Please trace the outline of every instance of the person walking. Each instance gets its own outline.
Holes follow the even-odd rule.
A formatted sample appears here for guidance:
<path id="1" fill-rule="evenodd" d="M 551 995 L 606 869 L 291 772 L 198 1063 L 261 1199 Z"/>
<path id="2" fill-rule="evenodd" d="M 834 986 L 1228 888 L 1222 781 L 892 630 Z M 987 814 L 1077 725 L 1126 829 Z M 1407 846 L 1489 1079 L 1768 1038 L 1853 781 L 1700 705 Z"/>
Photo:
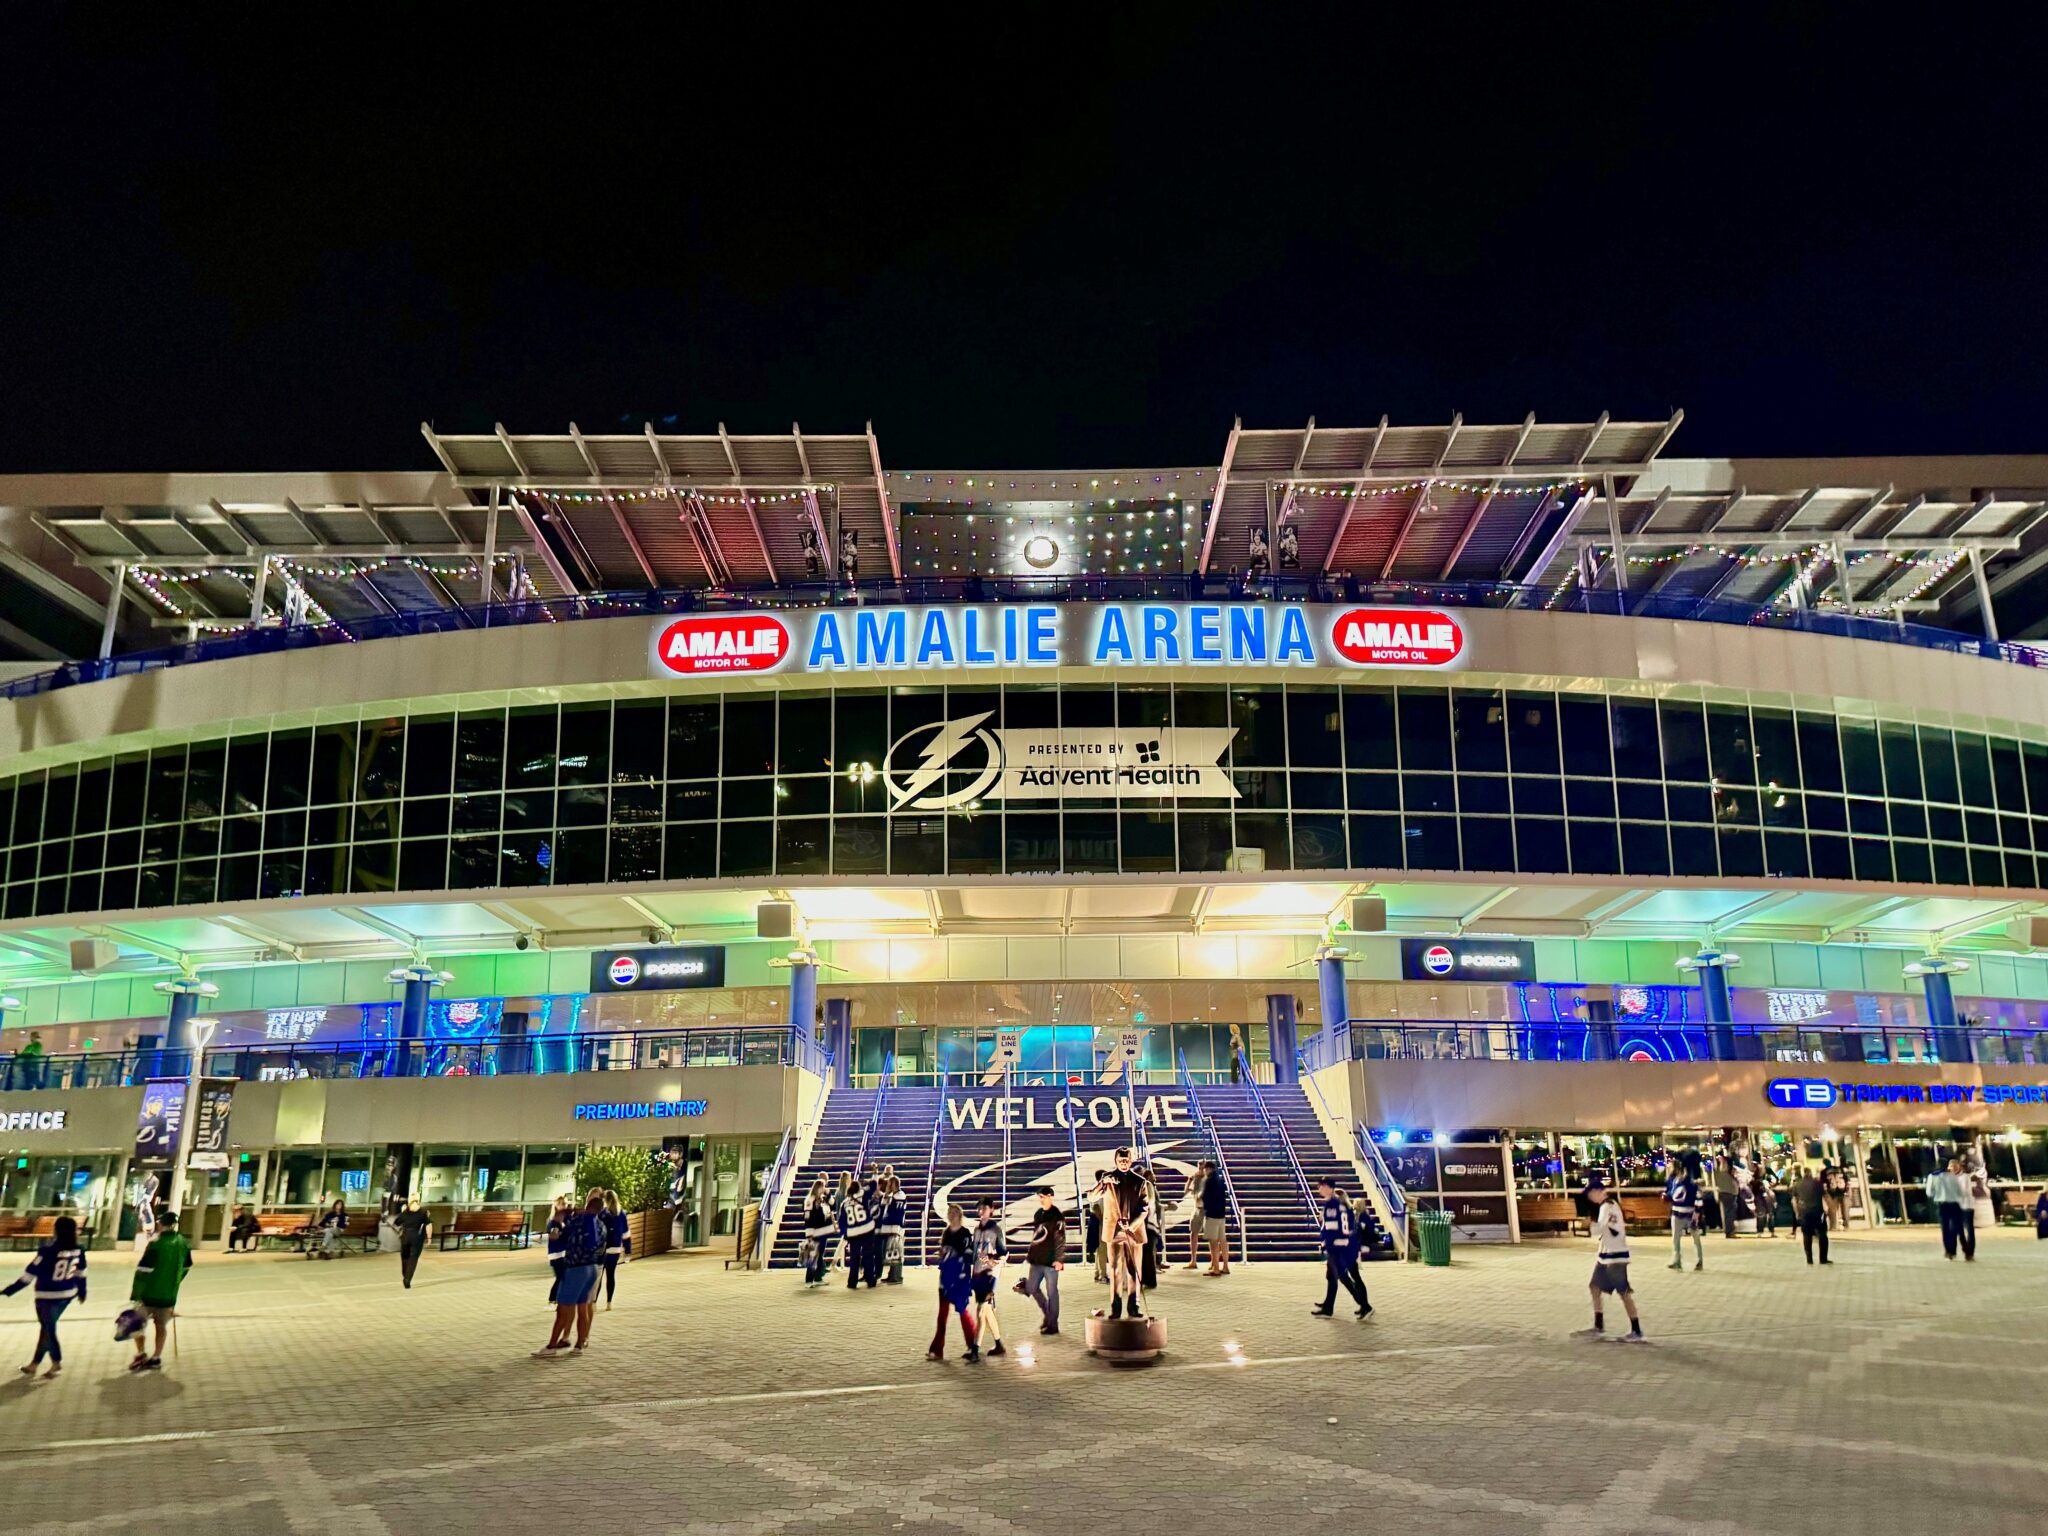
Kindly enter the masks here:
<path id="1" fill-rule="evenodd" d="M 1807 1264 L 1814 1265 L 1816 1240 L 1819 1248 L 1819 1264 L 1830 1264 L 1825 1194 L 1821 1179 L 1810 1166 L 1801 1165 L 1788 1191 L 1799 1230 Z"/>
<path id="2" fill-rule="evenodd" d="M 1960 1246 L 1966 1262 L 1973 1262 L 1975 1255 L 1974 1209 L 1971 1203 L 1969 1187 L 1959 1158 L 1951 1158 L 1945 1168 L 1929 1174 L 1923 1187 L 1927 1198 L 1936 1205 L 1945 1257 L 1953 1261 Z"/>
<path id="3" fill-rule="evenodd" d="M 560 1351 L 570 1348 L 573 1329 L 573 1351 L 580 1352 L 587 1347 L 594 1319 L 595 1306 L 606 1243 L 603 1194 L 593 1188 L 580 1209 L 570 1211 L 564 1219 L 562 1267 L 558 1284 L 552 1294 L 556 1302 L 556 1315 L 549 1341 L 534 1358 L 558 1358 Z"/>
<path id="4" fill-rule="evenodd" d="M 611 1309 L 615 1293 L 617 1267 L 628 1259 L 630 1251 L 629 1219 L 622 1208 L 615 1191 L 606 1188 L 603 1192 L 603 1221 L 606 1243 L 603 1261 L 606 1311 Z"/>
<path id="5" fill-rule="evenodd" d="M 926 1356 L 929 1361 L 942 1362 L 949 1311 L 957 1314 L 966 1348 L 965 1359 L 972 1364 L 981 1360 L 976 1327 L 972 1312 L 973 1288 L 972 1278 L 973 1258 L 972 1239 L 964 1224 L 963 1212 L 958 1204 L 950 1204 L 947 1209 L 947 1226 L 940 1236 L 938 1273 L 939 1299 L 936 1330 Z"/>
<path id="6" fill-rule="evenodd" d="M 1666 1189 L 1674 1256 L 1670 1269 L 1683 1271 L 1683 1239 L 1690 1234 L 1695 1251 L 1695 1271 L 1703 1270 L 1703 1242 L 1700 1224 L 1700 1193 L 1698 1184 L 1684 1162 L 1675 1160 L 1671 1163 Z"/>
<path id="7" fill-rule="evenodd" d="M 1203 1217 L 1203 1233 L 1209 1256 L 1209 1265 L 1204 1274 L 1205 1278 L 1223 1276 L 1230 1274 L 1230 1250 L 1227 1220 L 1229 1211 L 1229 1191 L 1222 1171 L 1214 1161 L 1205 1159 L 1201 1165 L 1205 1175 L 1201 1193 Z"/>
<path id="8" fill-rule="evenodd" d="M 432 1225 L 430 1215 L 421 1203 L 408 1198 L 401 1202 L 401 1207 L 393 1221 L 399 1235 L 399 1249 L 403 1287 L 410 1290 L 422 1254 L 432 1235 Z"/>
<path id="9" fill-rule="evenodd" d="M 1027 1293 L 1039 1307 L 1042 1315 L 1041 1335 L 1059 1334 L 1059 1275 L 1063 1271 L 1066 1234 L 1065 1214 L 1057 1207 L 1052 1186 L 1041 1186 L 1037 1191 L 1038 1207 L 1033 1216 L 1033 1232 L 1026 1252 L 1027 1272 L 1024 1284 Z"/>
<path id="10" fill-rule="evenodd" d="M 86 1256 L 78 1240 L 76 1219 L 67 1215 L 55 1218 L 51 1240 L 39 1246 L 20 1278 L 0 1290 L 0 1295 L 12 1295 L 30 1285 L 35 1287 L 33 1298 L 39 1333 L 31 1361 L 20 1368 L 21 1375 L 33 1377 L 46 1356 L 50 1363 L 43 1379 L 53 1379 L 61 1373 L 62 1351 L 57 1332 L 58 1321 L 72 1301 L 85 1302 L 87 1293 Z"/>
<path id="11" fill-rule="evenodd" d="M 2037 1228 L 2037 1240 L 2048 1240 L 2048 1189 L 2044 1189 L 2034 1206 L 2034 1216 Z"/>
<path id="12" fill-rule="evenodd" d="M 167 1208 L 159 1218 L 157 1233 L 137 1261 L 129 1300 L 141 1309 L 153 1333 L 154 1350 L 145 1349 L 143 1329 L 134 1334 L 135 1355 L 129 1366 L 129 1371 L 160 1370 L 166 1332 L 173 1319 L 182 1284 L 193 1263 L 189 1243 L 180 1231 L 178 1212 Z"/>
<path id="13" fill-rule="evenodd" d="M 1164 1251 L 1164 1230 L 1158 1186 L 1150 1163 L 1140 1163 L 1135 1170 L 1144 1184 L 1146 1217 L 1146 1241 L 1141 1258 L 1141 1287 L 1146 1290 L 1156 1289 L 1160 1271 L 1167 1263 Z"/>
<path id="14" fill-rule="evenodd" d="M 973 1236 L 974 1260 L 972 1286 L 978 1330 L 992 1341 L 987 1353 L 992 1357 L 1002 1356 L 1005 1352 L 1001 1336 L 996 1295 L 1000 1267 L 1007 1254 L 1006 1240 L 998 1215 L 997 1200 L 986 1196 L 979 1202 L 979 1220 Z"/>
<path id="15" fill-rule="evenodd" d="M 1594 1207 L 1593 1235 L 1596 1246 L 1596 1263 L 1588 1287 L 1593 1309 L 1592 1329 L 1584 1331 L 1581 1336 L 1601 1338 L 1605 1336 L 1603 1302 L 1607 1295 L 1619 1295 L 1631 1325 L 1627 1335 L 1616 1335 L 1617 1342 L 1643 1343 L 1640 1315 L 1629 1279 L 1628 1267 L 1631 1259 L 1624 1216 L 1612 1190 L 1597 1175 L 1585 1190 L 1585 1199 Z"/>
<path id="16" fill-rule="evenodd" d="M 1733 1240 L 1740 1207 L 1739 1188 L 1732 1149 L 1724 1149 L 1714 1162 L 1713 1173 L 1713 1186 L 1721 1217 L 1721 1227 L 1725 1238 Z"/>
<path id="17" fill-rule="evenodd" d="M 808 1198 L 804 1221 L 803 1257 L 806 1289 L 817 1289 L 823 1285 L 834 1225 L 834 1220 L 825 1183 L 821 1178 L 813 1185 Z"/>
<path id="18" fill-rule="evenodd" d="M 15 1086 L 26 1089 L 41 1089 L 44 1083 L 45 1051 L 38 1032 L 31 1031 L 28 1039 L 17 1054 L 18 1078 Z"/>
<path id="19" fill-rule="evenodd" d="M 1189 1250 L 1188 1261 L 1184 1268 L 1191 1271 L 1200 1268 L 1204 1213 L 1201 1197 L 1202 1186 L 1206 1179 L 1206 1163 L 1202 1163 L 1188 1174 L 1178 1211 L 1186 1221 Z"/>
<path id="20" fill-rule="evenodd" d="M 564 1265 L 565 1226 L 572 1211 L 571 1199 L 566 1193 L 555 1196 L 545 1230 L 545 1248 L 552 1275 L 552 1280 L 547 1300 L 549 1304 L 556 1304 Z"/>
<path id="21" fill-rule="evenodd" d="M 1349 1201 L 1341 1195 L 1330 1177 L 1317 1180 L 1316 1190 L 1320 1203 L 1320 1238 L 1325 1255 L 1326 1289 L 1323 1303 L 1311 1309 L 1315 1316 L 1333 1317 L 1337 1290 L 1340 1283 L 1358 1303 L 1357 1318 L 1363 1322 L 1374 1314 L 1359 1269 L 1360 1236 L 1354 1211 Z"/>
<path id="22" fill-rule="evenodd" d="M 1760 1157 L 1756 1161 L 1750 1177 L 1750 1190 L 1756 1214 L 1757 1231 L 1760 1236 L 1776 1236 L 1776 1186 L 1769 1170 Z"/>
<path id="23" fill-rule="evenodd" d="M 1837 1233 L 1848 1228 L 1849 1175 L 1845 1167 L 1832 1161 L 1825 1164 L 1821 1176 L 1821 1182 L 1829 1227 Z"/>

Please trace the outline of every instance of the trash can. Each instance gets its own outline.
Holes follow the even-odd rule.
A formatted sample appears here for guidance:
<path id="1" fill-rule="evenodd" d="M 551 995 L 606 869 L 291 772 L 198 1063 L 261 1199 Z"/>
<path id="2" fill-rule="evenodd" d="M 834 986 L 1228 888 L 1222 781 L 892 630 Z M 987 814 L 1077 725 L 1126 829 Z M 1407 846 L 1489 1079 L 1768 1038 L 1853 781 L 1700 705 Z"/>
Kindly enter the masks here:
<path id="1" fill-rule="evenodd" d="M 1424 1265 L 1440 1267 L 1450 1264 L 1450 1234 L 1451 1222 L 1447 1213 L 1437 1210 L 1422 1210 L 1414 1215 L 1417 1243 Z"/>

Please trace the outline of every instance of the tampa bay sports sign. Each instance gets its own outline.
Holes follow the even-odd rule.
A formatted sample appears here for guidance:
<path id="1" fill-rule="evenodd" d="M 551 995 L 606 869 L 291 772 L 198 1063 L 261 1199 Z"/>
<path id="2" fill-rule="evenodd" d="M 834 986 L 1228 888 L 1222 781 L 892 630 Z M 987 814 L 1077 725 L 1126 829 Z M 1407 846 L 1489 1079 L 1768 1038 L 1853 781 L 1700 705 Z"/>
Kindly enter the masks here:
<path id="1" fill-rule="evenodd" d="M 649 647 L 654 676 L 702 677 L 775 673 L 816 675 L 894 673 L 939 674 L 997 668 L 1266 667 L 1275 668 L 1449 669 L 1464 663 L 1465 628 L 1453 613 L 1425 608 L 1264 603 L 1023 603 L 1019 604 L 865 607 L 684 615 L 655 621 Z"/>

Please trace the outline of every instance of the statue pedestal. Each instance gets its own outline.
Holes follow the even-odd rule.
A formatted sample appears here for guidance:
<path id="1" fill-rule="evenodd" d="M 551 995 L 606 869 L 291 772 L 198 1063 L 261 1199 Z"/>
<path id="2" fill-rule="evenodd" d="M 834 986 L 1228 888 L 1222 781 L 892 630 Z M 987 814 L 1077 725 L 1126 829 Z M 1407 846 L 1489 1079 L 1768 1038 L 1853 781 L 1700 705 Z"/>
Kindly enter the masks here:
<path id="1" fill-rule="evenodd" d="M 1117 1364 L 1135 1364 L 1150 1363 L 1162 1353 L 1167 1341 L 1167 1328 L 1164 1320 L 1155 1316 L 1122 1319 L 1091 1315 L 1085 1321 L 1084 1335 L 1087 1349 L 1099 1357 Z"/>

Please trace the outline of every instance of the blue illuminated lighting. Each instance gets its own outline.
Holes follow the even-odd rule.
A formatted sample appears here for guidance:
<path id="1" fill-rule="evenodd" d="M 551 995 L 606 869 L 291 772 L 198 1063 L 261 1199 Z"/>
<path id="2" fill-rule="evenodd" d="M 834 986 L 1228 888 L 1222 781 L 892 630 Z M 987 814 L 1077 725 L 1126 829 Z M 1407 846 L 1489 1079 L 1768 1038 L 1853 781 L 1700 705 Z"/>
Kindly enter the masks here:
<path id="1" fill-rule="evenodd" d="M 1397 1128 L 1388 1128 L 1384 1133 L 1384 1141 L 1389 1145 L 1400 1146 L 1405 1139 L 1404 1132 Z"/>
<path id="2" fill-rule="evenodd" d="M 368 1184 L 368 1171 L 361 1169 L 341 1171 L 340 1188 L 344 1193 L 367 1190 Z"/>

